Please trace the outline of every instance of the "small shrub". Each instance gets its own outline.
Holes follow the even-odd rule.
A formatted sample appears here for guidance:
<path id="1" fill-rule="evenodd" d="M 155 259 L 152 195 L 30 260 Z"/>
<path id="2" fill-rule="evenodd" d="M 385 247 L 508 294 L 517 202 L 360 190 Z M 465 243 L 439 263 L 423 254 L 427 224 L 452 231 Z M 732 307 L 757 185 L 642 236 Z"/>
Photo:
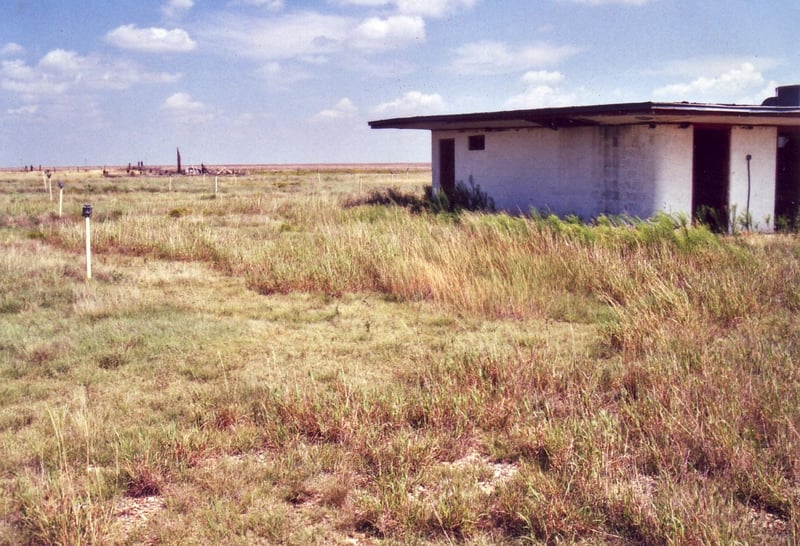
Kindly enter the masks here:
<path id="1" fill-rule="evenodd" d="M 441 190 L 435 192 L 431 186 L 425 187 L 425 200 L 429 208 L 434 212 L 458 212 L 463 210 L 472 211 L 494 212 L 496 208 L 494 199 L 476 183 L 470 174 L 467 185 L 462 181 L 457 182 L 453 191 L 448 193 Z"/>

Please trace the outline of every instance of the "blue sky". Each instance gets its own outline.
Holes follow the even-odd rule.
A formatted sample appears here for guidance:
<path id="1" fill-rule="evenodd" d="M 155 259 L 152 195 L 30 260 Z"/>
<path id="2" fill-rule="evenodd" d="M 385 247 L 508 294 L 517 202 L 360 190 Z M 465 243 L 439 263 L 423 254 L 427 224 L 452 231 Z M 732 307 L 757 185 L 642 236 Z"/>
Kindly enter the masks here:
<path id="1" fill-rule="evenodd" d="M 173 164 L 176 147 L 180 147 L 185 164 L 429 161 L 429 134 L 423 131 L 369 130 L 368 120 L 402 116 L 654 100 L 759 104 L 778 85 L 800 83 L 800 4 L 795 0 L 524 0 L 113 0 L 5 0 L 0 6 L 0 166 L 63 165 Z"/>

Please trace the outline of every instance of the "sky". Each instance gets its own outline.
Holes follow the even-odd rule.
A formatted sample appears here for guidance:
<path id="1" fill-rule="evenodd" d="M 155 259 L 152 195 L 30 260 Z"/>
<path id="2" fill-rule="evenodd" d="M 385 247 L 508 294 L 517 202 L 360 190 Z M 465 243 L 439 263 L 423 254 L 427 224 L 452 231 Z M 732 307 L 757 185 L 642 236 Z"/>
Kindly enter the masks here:
<path id="1" fill-rule="evenodd" d="M 67 0 L 0 0 L 0 166 L 44 165 L 55 166 L 124 165 L 134 163 L 173 165 L 178 146 L 185 164 L 429 162 L 431 137 L 427 131 L 370 130 L 368 120 L 421 115 L 644 101 L 677 101 L 758 104 L 780 85 L 800 83 L 800 2 L 794 0 Z"/>

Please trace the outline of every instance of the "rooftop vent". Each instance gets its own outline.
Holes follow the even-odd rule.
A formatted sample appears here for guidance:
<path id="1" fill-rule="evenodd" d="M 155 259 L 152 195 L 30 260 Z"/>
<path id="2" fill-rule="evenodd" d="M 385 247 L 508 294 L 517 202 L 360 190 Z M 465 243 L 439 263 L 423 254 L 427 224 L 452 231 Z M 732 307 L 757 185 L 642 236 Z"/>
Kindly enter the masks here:
<path id="1" fill-rule="evenodd" d="M 762 103 L 763 106 L 796 107 L 800 109 L 800 85 L 789 85 L 785 86 L 781 86 L 776 88 L 776 96 L 765 99 Z"/>

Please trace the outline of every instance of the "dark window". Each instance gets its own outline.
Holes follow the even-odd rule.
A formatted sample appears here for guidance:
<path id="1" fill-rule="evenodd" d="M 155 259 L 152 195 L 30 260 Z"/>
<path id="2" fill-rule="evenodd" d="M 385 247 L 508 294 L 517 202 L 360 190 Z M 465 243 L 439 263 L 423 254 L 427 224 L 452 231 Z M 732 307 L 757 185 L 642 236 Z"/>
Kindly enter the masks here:
<path id="1" fill-rule="evenodd" d="M 468 148 L 470 151 L 481 150 L 485 149 L 485 135 L 472 135 L 468 137 Z"/>

